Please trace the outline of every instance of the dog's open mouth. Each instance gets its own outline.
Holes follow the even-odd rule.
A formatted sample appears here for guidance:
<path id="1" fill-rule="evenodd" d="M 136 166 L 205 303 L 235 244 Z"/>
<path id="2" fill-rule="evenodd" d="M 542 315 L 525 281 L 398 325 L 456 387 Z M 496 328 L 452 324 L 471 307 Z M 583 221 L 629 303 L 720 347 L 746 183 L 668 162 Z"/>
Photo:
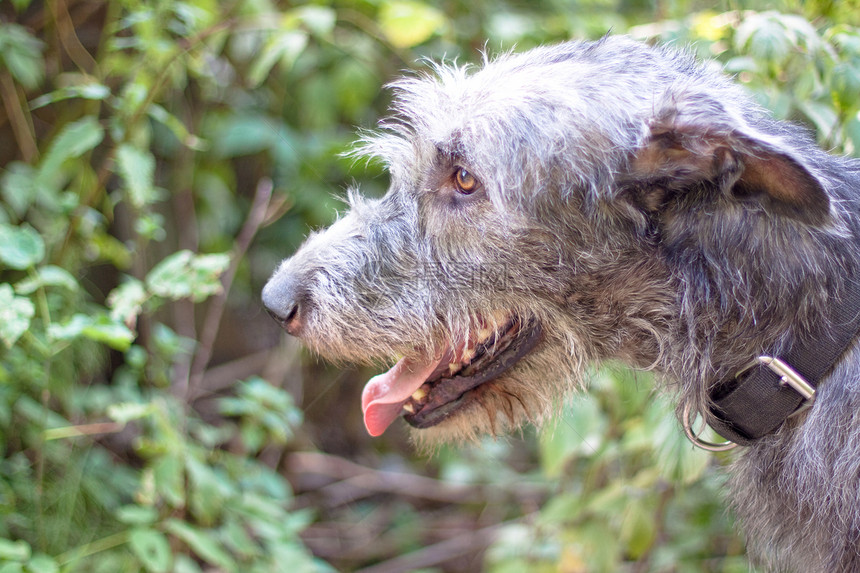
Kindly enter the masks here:
<path id="1" fill-rule="evenodd" d="M 501 376 L 523 358 L 540 342 L 543 332 L 537 320 L 512 319 L 496 331 L 484 329 L 469 344 L 455 350 L 452 346 L 443 351 L 440 358 L 425 362 L 402 359 L 388 371 L 373 378 L 366 384 L 362 396 L 362 405 L 366 430 L 373 436 L 380 436 L 398 416 L 403 415 L 408 423 L 417 428 L 426 428 L 439 424 L 469 402 L 470 391 Z"/>

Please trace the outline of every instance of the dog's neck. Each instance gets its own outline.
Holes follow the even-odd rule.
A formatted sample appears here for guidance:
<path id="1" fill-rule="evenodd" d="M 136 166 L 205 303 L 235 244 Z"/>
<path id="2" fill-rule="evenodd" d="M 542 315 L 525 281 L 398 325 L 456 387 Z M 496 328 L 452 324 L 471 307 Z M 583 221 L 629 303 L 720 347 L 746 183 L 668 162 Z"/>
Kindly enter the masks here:
<path id="1" fill-rule="evenodd" d="M 706 415 L 707 423 L 722 436 L 739 445 L 752 445 L 759 439 L 774 432 L 790 417 L 809 406 L 814 400 L 816 389 L 860 334 L 860 282 L 848 281 L 841 297 L 830 308 L 827 337 L 798 340 L 777 354 L 757 356 L 749 368 L 712 388 L 709 393 L 709 409 Z"/>
<path id="2" fill-rule="evenodd" d="M 687 254 L 680 267 L 687 271 L 678 278 L 683 293 L 677 305 L 681 315 L 673 349 L 683 348 L 677 342 L 685 337 L 691 342 L 689 349 L 667 360 L 679 359 L 680 367 L 667 365 L 668 372 L 682 380 L 684 411 L 702 414 L 718 433 L 739 445 L 749 445 L 781 428 L 786 419 L 811 404 L 815 387 L 822 382 L 860 333 L 860 285 L 857 260 L 844 254 L 856 251 L 855 231 L 807 228 L 773 217 L 761 223 L 769 229 L 760 243 L 748 243 L 743 239 L 698 232 L 700 252 Z M 779 238 L 793 238 L 794 252 L 776 255 Z M 754 245 L 744 253 L 732 248 L 731 241 Z M 742 289 L 743 285 L 761 285 L 755 292 Z M 684 222 L 695 229 L 695 222 Z M 854 243 L 850 249 L 843 243 Z"/>

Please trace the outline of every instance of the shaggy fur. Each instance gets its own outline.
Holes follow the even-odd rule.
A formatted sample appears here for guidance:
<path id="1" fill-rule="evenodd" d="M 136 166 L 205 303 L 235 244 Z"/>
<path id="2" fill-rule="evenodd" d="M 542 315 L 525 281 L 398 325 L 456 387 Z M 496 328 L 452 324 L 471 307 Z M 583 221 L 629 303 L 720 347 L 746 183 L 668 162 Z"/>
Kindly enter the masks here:
<path id="1" fill-rule="evenodd" d="M 573 42 L 486 61 L 481 68 L 436 66 L 432 72 L 395 81 L 393 116 L 364 138 L 359 153 L 383 158 L 392 176 L 387 196 L 372 201 L 350 192 L 350 211 L 327 230 L 313 234 L 296 254 L 283 262 L 263 291 L 263 302 L 283 325 L 323 356 L 362 362 L 384 362 L 400 357 L 427 361 L 442 348 L 467 347 L 483 327 L 497 329 L 513 317 L 538 321 L 544 333 L 539 345 L 505 374 L 470 391 L 462 406 L 440 424 L 417 432 L 420 440 L 455 440 L 504 431 L 546 414 L 564 393 L 581 386 L 585 364 L 611 359 L 654 370 L 677 389 L 679 403 L 705 412 L 710 389 L 763 353 L 777 353 L 796 340 L 826 338 L 827 312 L 849 281 L 857 281 L 860 163 L 827 155 L 800 128 L 774 120 L 719 72 L 681 53 L 611 36 L 595 43 Z M 828 572 L 860 570 L 860 354 L 853 344 L 821 386 L 813 407 L 736 456 L 730 498 L 745 526 L 754 558 L 774 571 Z M 455 178 L 465 168 L 481 183 L 477 191 L 464 195 Z"/>

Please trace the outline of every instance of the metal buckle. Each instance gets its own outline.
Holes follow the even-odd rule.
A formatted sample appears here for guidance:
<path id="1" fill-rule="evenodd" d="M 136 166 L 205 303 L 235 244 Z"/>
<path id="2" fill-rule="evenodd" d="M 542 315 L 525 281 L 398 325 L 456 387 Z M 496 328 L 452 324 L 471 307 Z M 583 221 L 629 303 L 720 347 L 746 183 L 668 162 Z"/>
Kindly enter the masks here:
<path id="1" fill-rule="evenodd" d="M 715 452 L 726 451 L 733 449 L 739 445 L 729 440 L 719 443 L 710 442 L 702 439 L 694 432 L 692 426 L 696 416 L 699 415 L 699 410 L 694 411 L 689 401 L 684 407 L 682 422 L 685 434 L 689 441 L 694 445 L 704 450 Z M 707 426 L 706 418 L 703 416 L 704 423 L 702 430 Z"/>
<path id="2" fill-rule="evenodd" d="M 804 403 L 788 417 L 794 416 L 810 407 L 815 398 L 816 390 L 805 378 L 784 361 L 777 357 L 761 355 L 752 364 L 740 372 L 736 377 L 740 377 L 757 363 L 766 367 L 781 377 L 779 383 L 784 386 L 789 386 L 804 398 Z M 702 449 L 715 452 L 731 450 L 739 445 L 729 440 L 721 443 L 715 443 L 703 440 L 693 430 L 692 426 L 696 416 L 701 413 L 693 410 L 689 402 L 684 408 L 682 421 L 686 436 L 694 445 Z M 703 415 L 703 420 L 707 419 Z"/>
<path id="3" fill-rule="evenodd" d="M 758 362 L 780 376 L 780 384 L 789 386 L 801 395 L 807 403 L 806 408 L 814 399 L 816 389 L 801 375 L 785 362 L 779 358 L 764 355 L 757 358 Z"/>

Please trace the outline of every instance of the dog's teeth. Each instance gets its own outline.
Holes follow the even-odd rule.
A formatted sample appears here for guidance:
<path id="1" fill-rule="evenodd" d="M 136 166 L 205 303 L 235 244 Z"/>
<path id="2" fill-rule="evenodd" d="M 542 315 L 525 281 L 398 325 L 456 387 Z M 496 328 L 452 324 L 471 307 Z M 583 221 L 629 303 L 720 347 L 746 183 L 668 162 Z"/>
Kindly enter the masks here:
<path id="1" fill-rule="evenodd" d="M 454 374 L 460 369 L 461 365 L 460 363 L 455 363 L 453 362 L 448 365 L 449 374 L 452 375 Z"/>
<path id="2" fill-rule="evenodd" d="M 402 406 L 403 410 L 404 410 L 410 414 L 414 414 L 415 413 L 415 409 L 413 405 L 412 404 L 407 402 Z"/>
<path id="3" fill-rule="evenodd" d="M 492 335 L 494 331 L 490 328 L 482 328 L 478 333 L 478 343 L 486 342 Z"/>
<path id="4" fill-rule="evenodd" d="M 463 350 L 460 360 L 462 364 L 470 363 L 475 354 L 475 348 L 467 348 Z"/>
<path id="5" fill-rule="evenodd" d="M 508 313 L 502 310 L 497 310 L 490 315 L 492 320 L 494 321 L 497 328 L 500 328 L 505 325 L 508 321 Z"/>
<path id="6" fill-rule="evenodd" d="M 414 392 L 411 397 L 413 399 L 417 401 L 418 401 L 422 400 L 426 395 L 426 391 L 422 388 L 420 388 Z"/>

